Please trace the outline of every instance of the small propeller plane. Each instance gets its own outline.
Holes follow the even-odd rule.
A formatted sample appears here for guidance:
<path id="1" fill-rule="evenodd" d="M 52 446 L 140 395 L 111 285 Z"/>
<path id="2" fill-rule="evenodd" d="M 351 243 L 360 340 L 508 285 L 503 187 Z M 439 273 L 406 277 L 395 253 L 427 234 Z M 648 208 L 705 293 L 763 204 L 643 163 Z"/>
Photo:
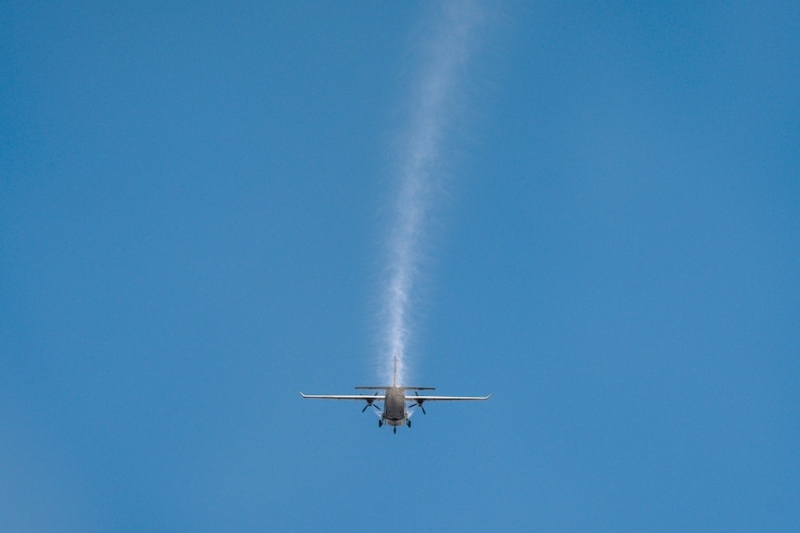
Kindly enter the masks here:
<path id="1" fill-rule="evenodd" d="M 300 394 L 303 398 L 312 399 L 344 400 L 358 400 L 367 402 L 361 413 L 373 406 L 378 412 L 379 418 L 377 426 L 381 427 L 385 424 L 393 427 L 393 431 L 396 435 L 398 426 L 407 425 L 410 429 L 412 411 L 407 410 L 417 407 L 426 415 L 423 403 L 437 401 L 480 401 L 487 400 L 492 396 L 444 396 L 420 395 L 418 391 L 431 391 L 436 389 L 432 387 L 397 386 L 397 361 L 395 356 L 393 386 L 363 386 L 355 387 L 356 390 L 367 390 L 384 391 L 384 393 L 341 395 L 327 395 L 305 394 L 300 390 Z M 378 407 L 374 402 L 383 402 L 383 411 Z M 405 391 L 414 391 L 414 396 L 407 396 Z M 407 407 L 406 402 L 411 402 Z"/>

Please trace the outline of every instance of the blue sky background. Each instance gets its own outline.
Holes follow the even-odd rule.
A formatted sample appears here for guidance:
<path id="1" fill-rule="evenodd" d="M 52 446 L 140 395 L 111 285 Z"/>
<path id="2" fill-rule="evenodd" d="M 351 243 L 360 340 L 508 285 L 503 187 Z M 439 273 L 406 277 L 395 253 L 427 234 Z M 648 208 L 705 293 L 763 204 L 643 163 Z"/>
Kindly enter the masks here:
<path id="1" fill-rule="evenodd" d="M 11 3 L 0 4 L 0 528 L 4 531 L 492 531 L 800 531 L 800 6 L 795 2 L 662 3 L 524 2 L 486 5 L 474 55 L 459 83 L 460 118 L 448 133 L 444 158 L 450 170 L 430 233 L 410 364 L 413 380 L 445 394 L 495 394 L 486 404 L 435 404 L 394 436 L 356 403 L 302 401 L 297 392 L 342 393 L 376 379 L 375 329 L 387 205 L 391 203 L 393 147 L 424 50 L 415 46 L 438 27 L 438 9 L 423 2 L 275 3 Z"/>

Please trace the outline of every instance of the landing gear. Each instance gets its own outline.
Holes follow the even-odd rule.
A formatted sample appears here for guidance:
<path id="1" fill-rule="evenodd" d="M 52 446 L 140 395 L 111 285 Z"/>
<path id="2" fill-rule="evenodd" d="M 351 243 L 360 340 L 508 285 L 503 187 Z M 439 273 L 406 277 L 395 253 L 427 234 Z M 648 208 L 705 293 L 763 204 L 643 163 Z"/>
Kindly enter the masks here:
<path id="1" fill-rule="evenodd" d="M 378 423 L 379 428 L 382 427 L 383 423 L 383 421 L 384 420 L 380 419 L 379 418 Z"/>
<path id="2" fill-rule="evenodd" d="M 411 428 L 411 421 L 409 418 L 407 421 L 407 427 L 410 428 Z"/>
<path id="3" fill-rule="evenodd" d="M 397 427 L 395 426 L 393 429 L 393 433 L 396 434 Z"/>

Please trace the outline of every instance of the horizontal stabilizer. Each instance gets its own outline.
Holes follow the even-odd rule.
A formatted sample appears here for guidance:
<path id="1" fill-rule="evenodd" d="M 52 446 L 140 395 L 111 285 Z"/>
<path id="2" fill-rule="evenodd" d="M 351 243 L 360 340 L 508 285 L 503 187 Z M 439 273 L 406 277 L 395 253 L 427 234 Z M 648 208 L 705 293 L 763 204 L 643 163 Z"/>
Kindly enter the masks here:
<path id="1" fill-rule="evenodd" d="M 435 387 L 406 387 L 400 386 L 402 387 L 382 386 L 358 386 L 354 388 L 357 390 L 385 390 L 395 388 L 402 390 L 435 390 Z"/>

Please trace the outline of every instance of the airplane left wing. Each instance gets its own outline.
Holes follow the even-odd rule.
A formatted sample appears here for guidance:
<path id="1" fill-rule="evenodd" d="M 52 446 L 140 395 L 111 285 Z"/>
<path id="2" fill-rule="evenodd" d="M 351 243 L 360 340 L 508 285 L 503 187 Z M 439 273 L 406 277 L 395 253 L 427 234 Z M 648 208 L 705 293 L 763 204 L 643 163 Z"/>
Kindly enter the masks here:
<path id="1" fill-rule="evenodd" d="M 385 396 L 383 394 L 373 395 L 327 395 L 305 394 L 300 391 L 300 395 L 304 398 L 313 399 L 321 399 L 344 400 L 358 400 L 371 402 L 372 401 L 383 401 Z"/>

